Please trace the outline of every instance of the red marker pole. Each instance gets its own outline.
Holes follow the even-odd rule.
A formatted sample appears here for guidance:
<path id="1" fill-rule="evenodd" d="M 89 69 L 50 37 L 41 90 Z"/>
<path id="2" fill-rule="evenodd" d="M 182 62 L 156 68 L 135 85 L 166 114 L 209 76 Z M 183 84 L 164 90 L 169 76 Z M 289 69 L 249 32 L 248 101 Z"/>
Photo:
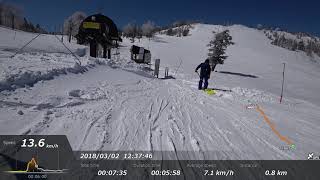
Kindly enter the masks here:
<path id="1" fill-rule="evenodd" d="M 285 72 L 285 63 L 283 63 L 283 73 L 282 86 L 281 94 L 280 101 L 280 105 L 282 103 L 283 93 L 284 84 Z"/>

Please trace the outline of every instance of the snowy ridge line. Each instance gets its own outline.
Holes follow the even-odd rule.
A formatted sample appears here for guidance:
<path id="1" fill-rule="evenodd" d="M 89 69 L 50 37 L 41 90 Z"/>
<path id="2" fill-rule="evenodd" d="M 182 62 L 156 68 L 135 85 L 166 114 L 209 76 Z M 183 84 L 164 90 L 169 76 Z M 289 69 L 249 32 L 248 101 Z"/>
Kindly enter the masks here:
<path id="1" fill-rule="evenodd" d="M 26 86 L 32 86 L 38 82 L 40 81 L 47 80 L 51 80 L 56 76 L 62 75 L 63 74 L 65 75 L 69 73 L 75 73 L 73 74 L 83 73 L 89 70 L 88 69 L 88 68 L 92 68 L 96 65 L 102 63 L 100 62 L 96 62 L 100 60 L 97 60 L 93 63 L 82 65 L 76 64 L 72 67 L 55 68 L 47 71 L 46 72 L 36 71 L 26 71 L 21 74 L 11 74 L 7 76 L 4 80 L 0 81 L 0 92 L 6 90 L 14 90 L 18 88 L 22 88 Z"/>
<path id="2" fill-rule="evenodd" d="M 37 34 L 39 33 L 34 33 L 25 31 L 18 29 L 12 29 L 11 27 L 3 26 L 5 25 L 0 25 L 1 28 L 3 28 L 14 31 L 19 32 L 27 33 L 32 34 Z"/>
<path id="3" fill-rule="evenodd" d="M 60 37 L 59 38 L 59 39 L 63 36 L 59 35 L 54 35 L 39 33 L 33 33 L 22 31 L 15 30 L 4 27 L 0 27 L 0 50 L 0 54 L 4 54 L 1 51 L 7 51 L 11 52 L 16 53 L 16 50 L 23 49 L 25 50 L 21 52 L 36 52 L 40 51 L 47 52 L 60 52 L 69 53 L 69 51 L 64 51 L 66 50 L 61 43 L 57 42 L 56 36 Z M 65 42 L 70 50 L 71 48 L 74 53 L 77 53 L 78 49 L 82 49 L 86 48 L 85 46 L 73 43 Z M 29 40 L 31 40 L 37 36 L 39 36 L 26 47 L 22 48 Z M 80 54 L 77 55 L 81 56 Z"/>
<path id="4" fill-rule="evenodd" d="M 46 35 L 50 36 L 53 34 L 42 33 L 38 33 L 30 32 L 18 29 L 13 29 L 10 27 L 5 26 L 1 25 L 0 24 L 0 28 L 2 28 L 13 31 L 18 32 L 30 34 L 35 35 L 39 34 L 42 35 Z M 61 36 L 60 33 L 59 36 Z M 66 36 L 65 34 L 64 37 Z"/>
<path id="5" fill-rule="evenodd" d="M 29 34 L 32 35 L 36 35 L 40 34 L 38 35 L 49 36 L 53 36 L 52 34 L 42 33 L 39 32 L 39 33 L 30 32 L 18 29 L 13 29 L 10 27 L 5 26 L 1 25 L 0 24 L 0 28 L 2 28 L 16 32 Z M 59 34 L 58 34 L 54 34 L 54 36 L 63 36 Z M 63 35 L 64 37 L 67 35 Z"/>

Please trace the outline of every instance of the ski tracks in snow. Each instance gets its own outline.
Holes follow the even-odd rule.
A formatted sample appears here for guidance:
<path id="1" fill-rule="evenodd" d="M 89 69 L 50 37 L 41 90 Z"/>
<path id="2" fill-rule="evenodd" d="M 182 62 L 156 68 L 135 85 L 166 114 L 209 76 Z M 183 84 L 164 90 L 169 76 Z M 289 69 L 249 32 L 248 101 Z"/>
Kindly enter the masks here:
<path id="1" fill-rule="evenodd" d="M 74 150 L 87 150 L 158 151 L 169 152 L 170 158 L 185 159 L 248 159 L 257 158 L 264 159 L 293 158 L 293 154 L 279 150 L 280 142 L 271 134 L 268 126 L 261 121 L 261 117 L 255 112 L 244 108 L 245 100 L 235 92 L 220 92 L 212 97 L 192 87 L 184 80 L 139 79 L 134 81 L 117 83 L 103 82 L 79 91 L 79 97 L 68 100 L 61 98 L 55 98 L 53 102 L 39 110 L 51 110 L 39 115 L 41 120 L 30 128 L 25 131 L 26 134 L 66 134 Z M 264 95 L 258 92 L 259 97 Z M 263 157 L 266 153 L 269 157 Z"/>
<path id="2" fill-rule="evenodd" d="M 176 100 L 180 107 L 179 108 L 181 112 L 177 114 L 179 118 L 184 120 L 184 127 L 181 129 L 188 129 L 187 136 L 188 134 L 187 144 L 192 146 L 182 146 L 185 150 L 197 152 L 192 154 L 198 159 L 249 159 L 253 157 L 265 158 L 261 152 L 265 152 L 269 155 L 271 154 L 274 159 L 281 157 L 292 158 L 292 154 L 280 150 L 281 143 L 278 143 L 277 139 L 270 134 L 268 127 L 260 121 L 259 117 L 255 112 L 251 113 L 244 109 L 243 103 L 230 99 L 230 96 L 236 96 L 236 94 L 228 93 L 227 98 L 223 98 L 224 94 L 213 96 L 209 96 L 201 91 L 191 88 L 182 81 L 174 81 L 172 93 L 175 91 L 178 92 Z"/>

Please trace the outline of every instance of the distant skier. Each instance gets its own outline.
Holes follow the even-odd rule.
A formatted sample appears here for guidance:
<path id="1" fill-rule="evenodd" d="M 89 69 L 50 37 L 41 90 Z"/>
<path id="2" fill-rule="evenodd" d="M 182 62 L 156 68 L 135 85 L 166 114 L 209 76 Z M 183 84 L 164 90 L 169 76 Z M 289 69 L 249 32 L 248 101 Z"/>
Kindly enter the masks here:
<path id="1" fill-rule="evenodd" d="M 200 90 L 202 89 L 203 79 L 204 81 L 204 85 L 203 89 L 207 89 L 208 87 L 208 79 L 210 78 L 211 68 L 209 63 L 209 59 L 206 59 L 204 63 L 202 63 L 196 68 L 195 72 L 198 73 L 198 69 L 201 68 L 200 73 L 200 79 L 198 89 Z"/>

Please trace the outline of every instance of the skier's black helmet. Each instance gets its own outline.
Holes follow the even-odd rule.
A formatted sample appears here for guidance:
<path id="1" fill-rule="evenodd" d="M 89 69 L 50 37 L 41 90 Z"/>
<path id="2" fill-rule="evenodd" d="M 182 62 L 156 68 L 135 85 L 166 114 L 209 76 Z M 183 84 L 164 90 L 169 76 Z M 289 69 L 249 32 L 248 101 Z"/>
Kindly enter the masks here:
<path id="1" fill-rule="evenodd" d="M 207 64 L 209 64 L 209 59 L 206 59 L 205 62 Z"/>

